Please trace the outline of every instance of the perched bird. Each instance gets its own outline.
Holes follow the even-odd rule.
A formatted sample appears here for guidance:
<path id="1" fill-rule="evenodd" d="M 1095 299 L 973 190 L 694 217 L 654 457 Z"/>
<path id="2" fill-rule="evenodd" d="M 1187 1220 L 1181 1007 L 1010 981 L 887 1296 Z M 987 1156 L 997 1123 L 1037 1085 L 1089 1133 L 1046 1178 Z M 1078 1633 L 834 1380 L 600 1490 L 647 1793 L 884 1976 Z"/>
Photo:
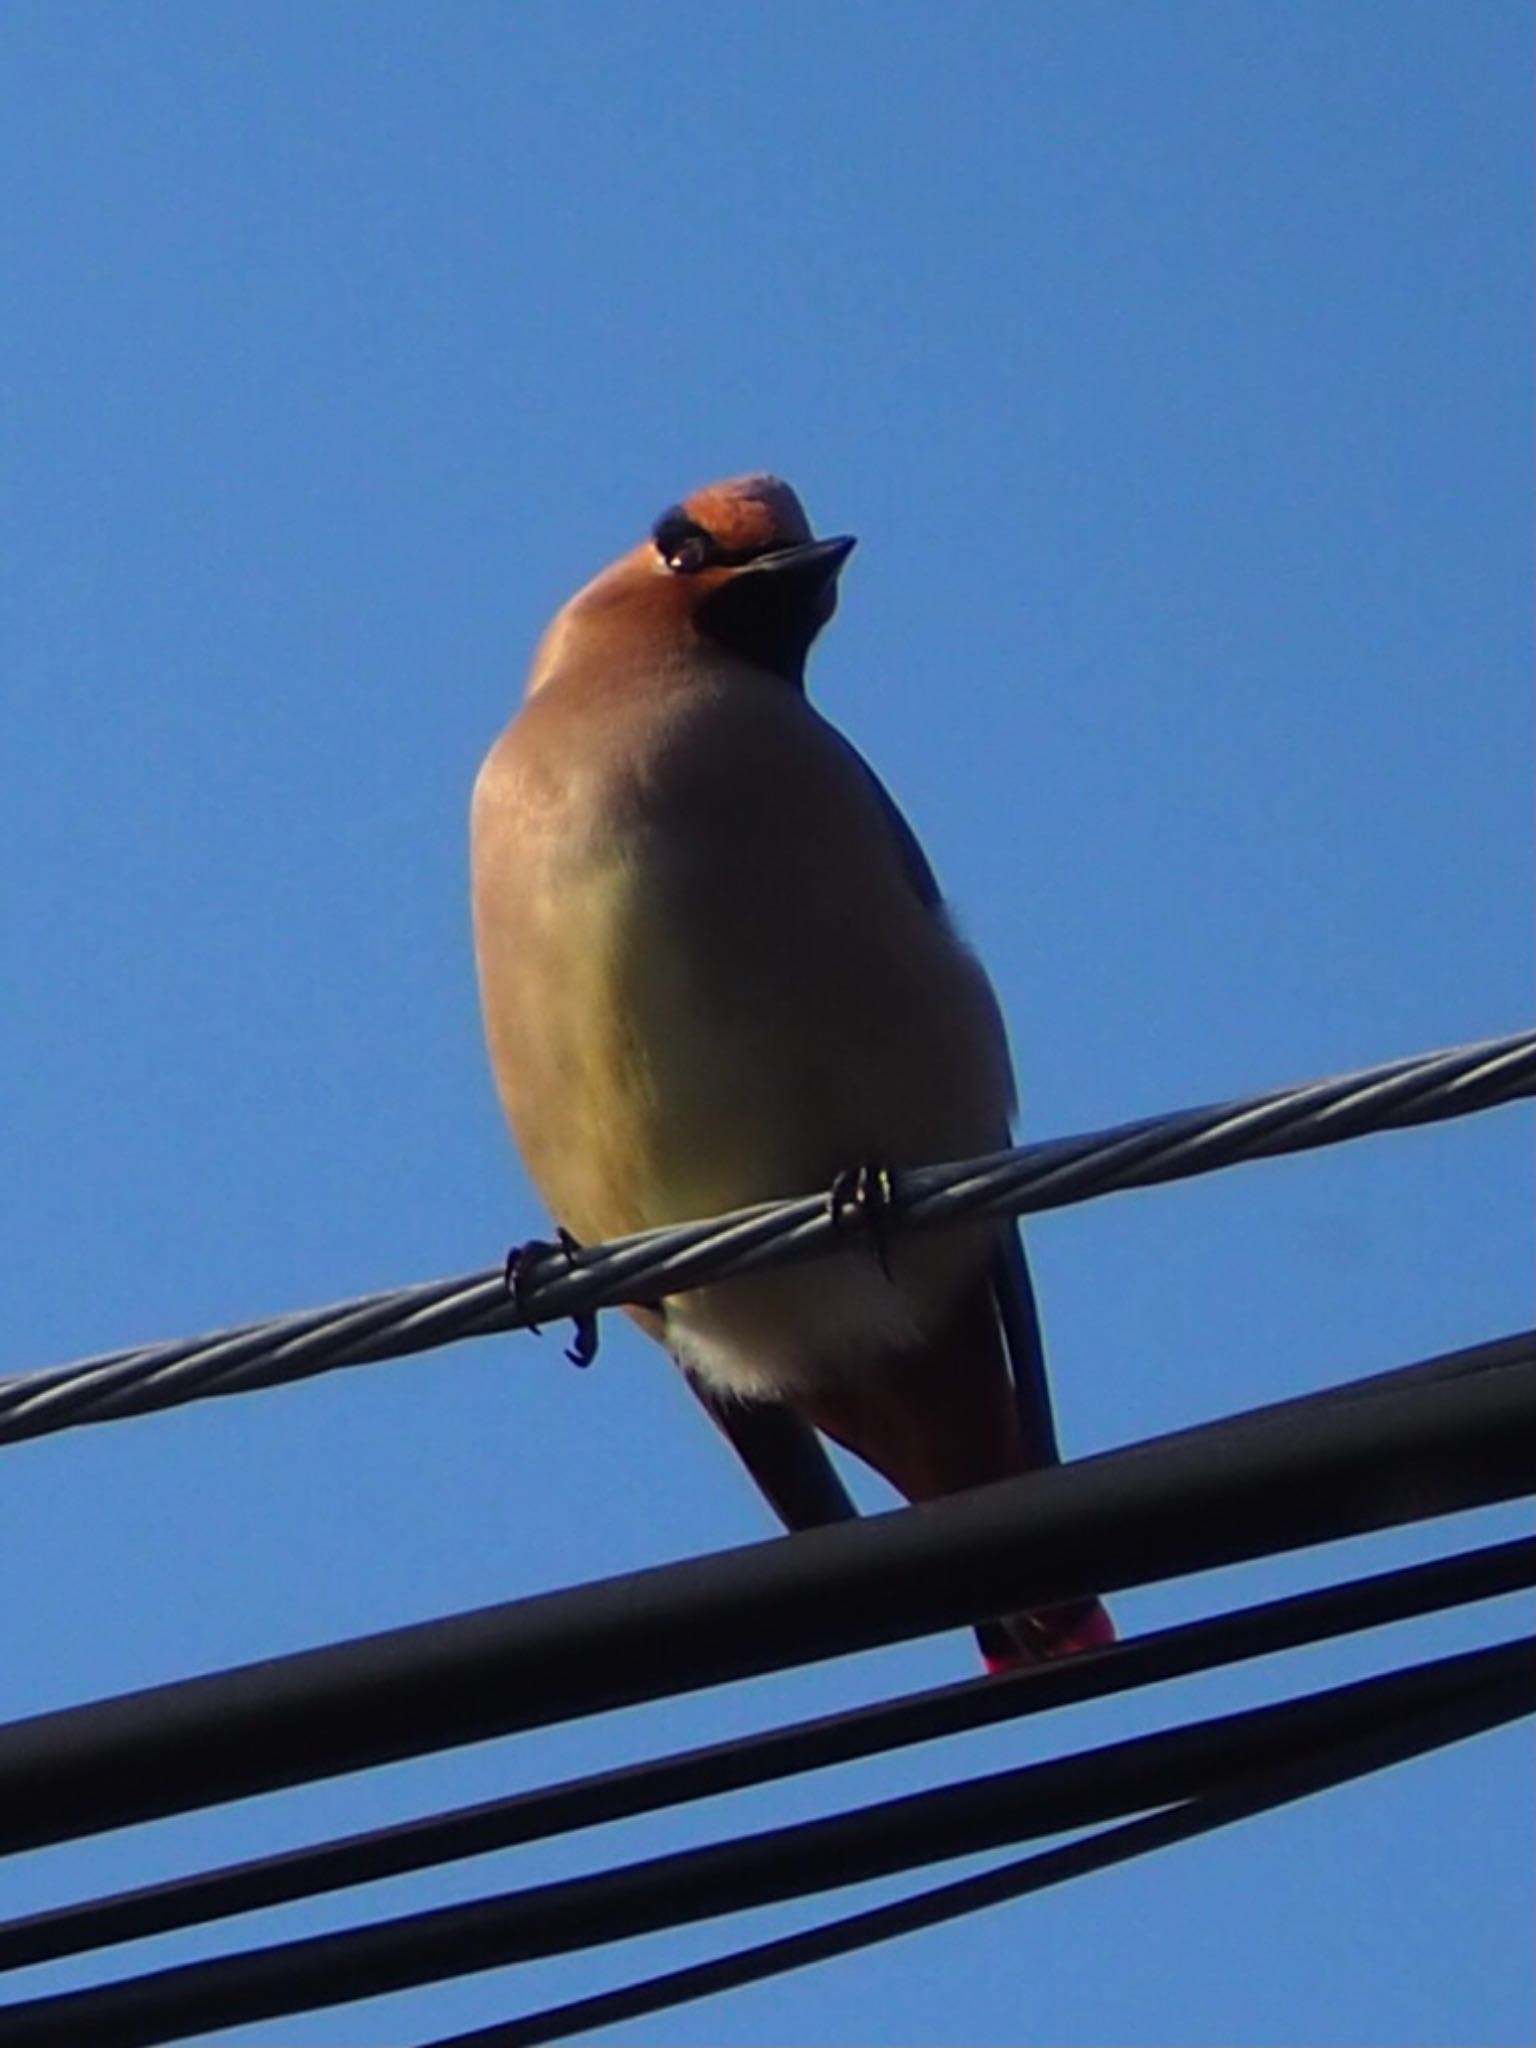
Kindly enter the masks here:
<path id="1" fill-rule="evenodd" d="M 1014 1097 L 1004 1025 L 985 973 L 955 932 L 918 841 L 871 769 L 805 697 L 805 658 L 831 613 L 852 538 L 814 538 L 797 495 L 778 478 L 756 474 L 710 486 L 660 516 L 650 537 L 582 588 L 556 616 L 535 653 L 524 703 L 480 769 L 471 813 L 474 928 L 485 1028 L 500 1098 L 530 1175 L 561 1230 L 586 1243 L 842 1184 L 878 1188 L 886 1171 L 994 1151 L 1007 1144 Z M 812 1264 L 709 1284 L 630 1312 L 671 1354 L 785 1522 L 796 1528 L 853 1512 L 814 1431 L 855 1452 L 914 1503 L 1034 1469 L 1057 1456 L 1035 1311 L 1017 1230 L 989 1222 L 921 1235 L 850 1231 L 845 1247 Z M 1063 1654 L 1114 1639 L 1100 1603 L 1082 1601 L 978 1629 L 989 1664 Z"/>

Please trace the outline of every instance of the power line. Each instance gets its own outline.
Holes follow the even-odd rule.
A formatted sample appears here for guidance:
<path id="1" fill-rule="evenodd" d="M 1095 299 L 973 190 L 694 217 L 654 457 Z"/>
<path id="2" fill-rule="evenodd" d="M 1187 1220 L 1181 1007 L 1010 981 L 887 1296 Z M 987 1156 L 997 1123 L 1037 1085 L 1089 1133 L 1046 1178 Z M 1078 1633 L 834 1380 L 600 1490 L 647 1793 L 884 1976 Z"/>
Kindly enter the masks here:
<path id="1" fill-rule="evenodd" d="M 11 2048 L 63 2048 L 87 2039 L 103 2048 L 129 2048 L 369 1997 L 483 1969 L 598 1946 L 1137 1813 L 1231 1788 L 1254 1775 L 1306 1767 L 1320 1749 L 1378 1736 L 1413 1717 L 1465 1706 L 1471 1728 L 1536 1710 L 1536 1645 L 1516 1640 L 1270 1705 L 1254 1708 L 814 1819 L 573 1878 L 160 1970 L 101 1986 L 23 2001 L 5 2009 L 0 2037 Z"/>
<path id="2" fill-rule="evenodd" d="M 325 1371 L 405 1356 L 445 1344 L 685 1289 L 701 1282 L 812 1258 L 840 1241 L 826 1196 L 809 1196 L 583 1249 L 572 1262 L 556 1251 L 529 1260 L 514 1303 L 499 1269 L 409 1286 L 188 1339 L 132 1348 L 0 1380 L 0 1445 L 77 1425 L 149 1413 L 197 1399 L 283 1384 Z M 1526 1032 L 1210 1107 L 1184 1111 L 899 1176 L 893 1228 L 937 1229 L 965 1217 L 1029 1214 L 1378 1132 L 1460 1117 L 1536 1094 L 1536 1032 Z"/>
<path id="3" fill-rule="evenodd" d="M 801 1968 L 985 1909 L 1180 1843 L 1499 1726 L 1529 1710 L 1519 1690 L 1498 1687 L 1472 1692 L 1444 1705 L 1349 1740 L 1320 1744 L 1308 1758 L 1275 1768 L 1260 1766 L 1235 1777 L 1220 1790 L 1205 1792 L 1146 1817 L 1103 1829 L 1089 1837 L 881 1907 L 599 1994 L 428 2044 L 428 2048 L 520 2048 L 607 2028 L 629 2019 Z"/>
<path id="4" fill-rule="evenodd" d="M 1109 1696 L 1490 1598 L 1536 1584 L 1536 1537 L 1505 1542 L 1171 1627 L 1119 1644 L 1111 1652 L 949 1685 L 300 1849 L 0 1923 L 0 1970 L 19 1968 L 596 1826 Z"/>
<path id="5" fill-rule="evenodd" d="M 1536 1487 L 1536 1331 L 1319 1397 L 1285 1403 L 929 1504 L 640 1572 L 32 1718 L 0 1730 L 0 1850 L 22 1849 L 969 1623 L 979 1618 L 1143 1583 L 1515 1497 Z"/>
<path id="6" fill-rule="evenodd" d="M 0 1852 L 27 1848 L 971 1622 L 1507 1500 L 1536 1488 L 1536 1332 L 1525 1332 L 960 1497 L 45 1715 L 0 1730 Z M 0 2042 L 122 2048 L 620 1938 L 1069 1828 L 1098 1827 L 1089 1838 L 811 1930 L 481 2030 L 438 2048 L 495 2048 L 559 2038 L 881 1940 L 1204 1832 L 1536 1709 L 1536 1648 L 1508 1644 L 852 1811 L 478 1901 L 20 2003 L 0 2010 Z M 1536 1581 L 1536 1540 L 1525 1539 L 1206 1618 L 1066 1663 L 920 1694 L 0 1924 L 0 1969 L 55 1958 L 739 1788 L 1478 1600 Z M 169 1345 L 142 1347 L 0 1383 L 0 1441 L 282 1381 L 816 1255 L 835 1241 L 826 1198 L 786 1202 L 537 1262 L 517 1303 L 498 1272 L 403 1289 Z M 1043 1209 L 1392 1128 L 1459 1116 L 1536 1093 L 1536 1032 L 902 1177 L 895 1223 L 913 1229 Z"/>

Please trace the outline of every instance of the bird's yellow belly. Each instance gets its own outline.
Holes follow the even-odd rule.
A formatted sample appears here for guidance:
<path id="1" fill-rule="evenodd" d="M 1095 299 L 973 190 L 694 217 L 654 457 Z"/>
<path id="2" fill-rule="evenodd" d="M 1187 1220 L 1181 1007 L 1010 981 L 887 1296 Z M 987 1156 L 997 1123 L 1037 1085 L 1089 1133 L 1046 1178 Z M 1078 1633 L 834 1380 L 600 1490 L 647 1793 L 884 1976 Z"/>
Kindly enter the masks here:
<path id="1" fill-rule="evenodd" d="M 498 1066 L 519 1078 L 507 1107 L 531 1173 L 557 1221 L 587 1242 L 827 1188 L 842 1169 L 869 1161 L 898 1166 L 965 1154 L 995 1141 L 996 1107 L 985 1127 L 964 1086 L 939 1103 L 922 1079 L 945 1050 L 913 1041 L 914 1005 L 899 973 L 855 945 L 829 956 L 821 935 L 787 898 L 759 917 L 753 930 L 721 925 L 632 858 L 609 858 L 564 875 L 522 933 L 518 985 L 538 992 L 538 1005 L 498 1000 L 492 1012 L 513 1020 L 522 1042 Z M 744 1395 L 783 1390 L 786 1376 L 812 1377 L 914 1343 L 984 1256 L 984 1238 L 970 1232 L 897 1242 L 887 1274 L 866 1239 L 816 1264 L 699 1289 L 668 1304 L 668 1341 L 699 1376 Z"/>

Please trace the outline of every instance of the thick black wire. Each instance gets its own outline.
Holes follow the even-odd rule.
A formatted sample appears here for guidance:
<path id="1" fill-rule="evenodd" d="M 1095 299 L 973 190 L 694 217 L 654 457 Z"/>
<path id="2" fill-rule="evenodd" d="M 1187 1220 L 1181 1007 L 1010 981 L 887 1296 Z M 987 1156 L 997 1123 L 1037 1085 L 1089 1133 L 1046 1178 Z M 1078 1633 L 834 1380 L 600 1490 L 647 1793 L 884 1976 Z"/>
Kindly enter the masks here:
<path id="1" fill-rule="evenodd" d="M 1437 1710 L 1405 1717 L 1397 1726 L 1319 1748 L 1310 1758 L 1279 1769 L 1257 1769 L 1237 1776 L 1221 1791 L 1201 1793 L 1170 1808 L 972 1877 L 925 1890 L 909 1898 L 595 1995 L 438 2040 L 428 2048 L 523 2048 L 580 2034 L 593 2037 L 626 2020 L 799 1969 L 1009 1901 L 1213 1831 L 1502 1725 L 1527 1710 L 1524 1700 L 1505 1689 L 1490 1687 Z"/>
<path id="2" fill-rule="evenodd" d="M 1499 1596 L 1536 1583 L 1536 1538 L 1520 1539 L 1280 1599 L 1149 1634 L 1098 1653 L 1006 1677 L 971 1680 L 305 1848 L 0 1923 L 0 1970 L 14 1969 L 394 1876 L 909 1746 Z"/>
<path id="3" fill-rule="evenodd" d="M 450 1342 L 679 1291 L 702 1281 L 802 1260 L 830 1249 L 835 1233 L 826 1195 L 815 1195 L 587 1248 L 572 1263 L 560 1252 L 533 1257 L 523 1269 L 518 1301 L 511 1301 L 499 1270 L 417 1285 L 188 1339 L 128 1349 L 0 1380 L 0 1445 L 80 1424 L 152 1412 L 199 1398 L 282 1384 L 328 1370 L 404 1356 Z M 1216 1106 L 1180 1112 L 962 1163 L 902 1173 L 893 1226 L 936 1229 L 970 1215 L 1025 1214 L 1381 1131 L 1466 1115 L 1536 1093 L 1536 1032 L 1526 1032 Z"/>
<path id="4" fill-rule="evenodd" d="M 0 2008 L 0 2041 L 8 2048 L 43 2048 L 91 2041 L 95 2048 L 128 2048 L 375 1997 L 452 1976 L 582 1950 L 852 1884 L 1104 1821 L 1228 1787 L 1251 1771 L 1303 1766 L 1320 1745 L 1364 1737 L 1420 1711 L 1498 1699 L 1501 1713 L 1536 1712 L 1536 1644 L 1503 1642 L 1269 1706 L 1237 1712 L 844 1812 L 555 1882 L 143 1974 Z"/>
<path id="5" fill-rule="evenodd" d="M 1390 1382 L 1254 1413 L 915 1508 L 809 1532 L 41 1716 L 0 1729 L 0 1849 L 20 1849 L 959 1625 L 982 1617 L 1137 1584 L 1513 1497 L 1536 1487 L 1536 1332 L 1439 1362 L 1446 1379 L 1412 1368 L 1406 1390 Z"/>
<path id="6" fill-rule="evenodd" d="M 1409 1715 L 1494 1695 L 1510 1713 L 1536 1712 L 1536 1644 L 1517 1641 L 1445 1658 L 1268 1706 L 1249 1709 L 824 1817 L 524 1889 L 21 2002 L 0 2010 L 0 2042 L 11 2048 L 46 2048 L 89 2041 L 96 2048 L 130 2048 L 385 1994 L 451 1976 L 610 1943 L 1114 1819 L 1231 1786 L 1251 1771 L 1303 1767 L 1319 1746 L 1364 1737 Z"/>

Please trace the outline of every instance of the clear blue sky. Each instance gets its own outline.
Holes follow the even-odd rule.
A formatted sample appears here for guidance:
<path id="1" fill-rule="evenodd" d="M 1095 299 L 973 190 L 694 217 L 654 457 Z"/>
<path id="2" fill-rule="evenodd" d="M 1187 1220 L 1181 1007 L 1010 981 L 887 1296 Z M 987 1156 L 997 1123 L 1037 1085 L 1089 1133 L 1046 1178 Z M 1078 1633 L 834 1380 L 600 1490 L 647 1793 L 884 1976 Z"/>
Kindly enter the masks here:
<path id="1" fill-rule="evenodd" d="M 1529 1017 L 1529 11 L 1514 0 L 841 2 L 733 10 L 609 5 L 11 1 L 0 13 L 6 826 L 4 837 L 6 1370 L 487 1264 L 540 1221 L 499 1124 L 480 1045 L 465 912 L 465 803 L 547 613 L 690 485 L 751 466 L 787 474 L 824 526 L 863 537 L 812 685 L 906 806 L 1006 1002 L 1033 1136 L 1059 1133 L 1518 1028 Z M 8 1717 L 764 1536 L 767 1518 L 658 1355 L 617 1326 L 589 1375 L 524 1337 L 4 1452 L 0 1712 Z M 634 2043 L 1501 2044 L 1530 2035 L 1533 1768 L 1521 1729 L 1056 1894 L 615 2034 Z M 1032 1229 L 1067 1446 L 1082 1453 L 1506 1331 L 1529 1319 L 1528 1119 L 1517 1111 L 1074 1210 Z M 958 1636 L 61 1850 L 0 1870 L 2 1912 L 356 1827 L 969 1670 Z M 902 1787 L 1506 1631 L 1522 1603 L 857 1771 L 211 1932 L 206 1949 L 459 1896 Z M 419 2040 L 791 1924 L 776 1914 L 241 2034 L 249 2044 Z M 1509 1514 L 1121 1600 L 1129 1628 L 1525 1523 Z M 195 1940 L 114 1953 L 30 1989 L 197 1951 Z"/>

